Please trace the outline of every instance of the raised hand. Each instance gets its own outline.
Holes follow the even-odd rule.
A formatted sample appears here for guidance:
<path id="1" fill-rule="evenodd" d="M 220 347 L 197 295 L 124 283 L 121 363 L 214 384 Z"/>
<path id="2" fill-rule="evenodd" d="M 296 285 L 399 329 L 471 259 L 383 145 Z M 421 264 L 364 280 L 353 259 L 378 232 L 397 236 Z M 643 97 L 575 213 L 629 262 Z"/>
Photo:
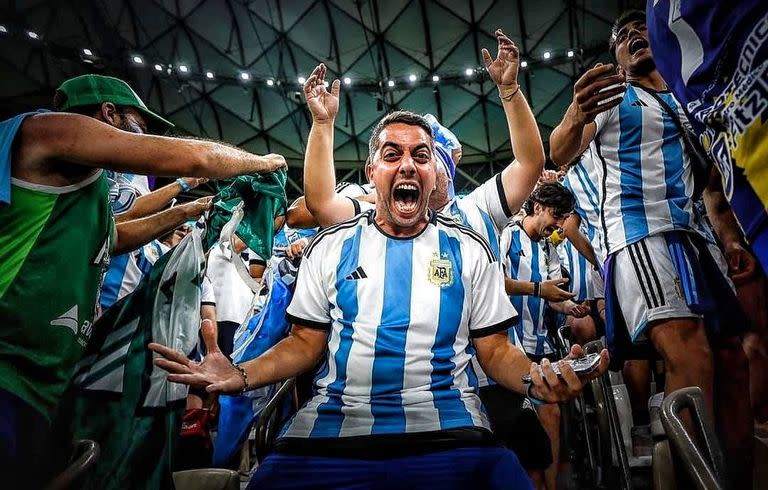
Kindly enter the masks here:
<path id="1" fill-rule="evenodd" d="M 210 393 L 239 393 L 246 387 L 244 378 L 231 362 L 220 350 L 217 344 L 215 329 L 211 320 L 203 320 L 201 326 L 202 334 L 207 353 L 202 362 L 194 362 L 181 353 L 156 343 L 150 343 L 148 348 L 161 356 L 154 360 L 155 365 L 169 372 L 168 381 L 175 382 L 192 386 L 203 387 Z"/>
<path id="2" fill-rule="evenodd" d="M 518 83 L 517 79 L 519 63 L 519 51 L 515 44 L 505 35 L 501 29 L 498 29 L 494 32 L 498 42 L 498 51 L 495 61 L 491 56 L 490 52 L 484 48 L 481 51 L 484 64 L 489 75 L 500 89 L 516 89 Z"/>
<path id="3" fill-rule="evenodd" d="M 558 361 L 562 378 L 555 374 L 548 359 L 543 359 L 540 366 L 535 363 L 531 363 L 530 372 L 532 381 L 531 394 L 537 398 L 551 403 L 566 401 L 576 397 L 587 383 L 603 374 L 607 371 L 609 363 L 609 355 L 607 350 L 603 349 L 600 353 L 600 362 L 597 368 L 586 376 L 579 377 L 567 362 Z M 575 359 L 584 356 L 583 349 L 576 343 L 571 349 L 570 354 L 562 360 Z"/>
<path id="4" fill-rule="evenodd" d="M 555 303 L 571 299 L 575 297 L 575 293 L 564 290 L 559 287 L 568 283 L 570 279 L 566 278 L 560 278 L 558 279 L 553 279 L 542 281 L 540 287 L 540 296 L 547 301 Z"/>
<path id="5" fill-rule="evenodd" d="M 599 63 L 589 70 L 575 83 L 573 101 L 578 111 L 577 117 L 585 124 L 594 121 L 597 114 L 609 110 L 622 102 L 626 79 L 623 74 L 616 74 L 612 64 L 603 65 Z"/>
<path id="6" fill-rule="evenodd" d="M 330 92 L 328 92 L 324 84 L 327 70 L 324 64 L 320 63 L 313 71 L 304 84 L 304 95 L 315 122 L 322 123 L 334 121 L 339 108 L 340 81 L 337 79 L 333 81 Z"/>

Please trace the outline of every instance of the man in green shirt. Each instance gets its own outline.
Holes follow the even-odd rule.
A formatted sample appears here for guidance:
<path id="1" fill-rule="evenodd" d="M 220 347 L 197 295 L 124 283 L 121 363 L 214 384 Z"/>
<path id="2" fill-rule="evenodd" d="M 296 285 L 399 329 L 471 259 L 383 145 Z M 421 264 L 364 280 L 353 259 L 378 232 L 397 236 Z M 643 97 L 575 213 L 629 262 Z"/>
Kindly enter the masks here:
<path id="1" fill-rule="evenodd" d="M 112 251 L 133 249 L 142 230 L 115 227 L 108 197 L 108 186 L 103 169 L 142 174 L 222 178 L 253 173 L 268 172 L 287 166 L 281 155 L 258 156 L 215 142 L 150 135 L 164 133 L 172 124 L 149 110 L 125 81 L 110 77 L 87 75 L 65 81 L 55 94 L 54 105 L 57 112 L 26 113 L 0 123 L 0 195 L 10 196 L 0 203 L 0 468 L 7 475 L 24 475 L 26 488 L 39 488 L 43 483 L 50 419 L 68 383 L 74 367 L 90 337 L 101 278 Z M 29 482 L 30 474 L 41 481 Z"/>

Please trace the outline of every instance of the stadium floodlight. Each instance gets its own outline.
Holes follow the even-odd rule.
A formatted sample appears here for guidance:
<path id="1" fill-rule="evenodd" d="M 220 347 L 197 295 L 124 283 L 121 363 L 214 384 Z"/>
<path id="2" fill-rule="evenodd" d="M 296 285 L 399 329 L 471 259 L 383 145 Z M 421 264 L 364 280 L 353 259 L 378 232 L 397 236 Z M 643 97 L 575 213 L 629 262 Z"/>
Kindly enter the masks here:
<path id="1" fill-rule="evenodd" d="M 93 51 L 88 48 L 83 48 L 82 53 L 86 56 L 93 56 Z"/>
<path id="2" fill-rule="evenodd" d="M 440 78 L 439 76 L 435 74 L 435 75 L 432 76 L 432 81 L 435 82 L 439 82 Z"/>
<path id="3" fill-rule="evenodd" d="M 251 76 L 250 75 L 248 72 L 240 72 L 239 77 L 242 81 L 246 81 L 250 80 Z"/>
<path id="4" fill-rule="evenodd" d="M 275 82 L 273 81 L 275 80 L 269 79 L 266 82 L 267 86 L 273 86 Z"/>
<path id="5" fill-rule="evenodd" d="M 417 78 L 418 77 L 414 74 L 410 74 L 408 77 L 408 80 L 413 83 L 414 82 L 416 82 Z"/>
<path id="6" fill-rule="evenodd" d="M 163 69 L 162 65 L 158 64 L 155 64 L 154 67 L 155 70 L 159 72 L 163 71 Z"/>
<path id="7" fill-rule="evenodd" d="M 0 25 L 0 33 L 4 34 L 8 33 L 8 30 L 6 26 L 4 25 Z"/>
<path id="8" fill-rule="evenodd" d="M 543 57 L 545 60 L 549 60 L 551 57 L 551 53 L 550 51 L 546 51 L 543 53 Z"/>
<path id="9" fill-rule="evenodd" d="M 131 57 L 133 63 L 137 65 L 143 65 L 144 63 L 144 61 L 142 57 L 138 55 L 133 55 L 132 58 Z"/>
<path id="10" fill-rule="evenodd" d="M 215 77 L 214 73 L 211 71 L 206 71 L 205 73 L 205 77 L 209 80 L 213 80 Z"/>
<path id="11" fill-rule="evenodd" d="M 522 68 L 526 68 L 528 66 L 528 62 L 526 60 L 522 60 L 520 64 L 520 65 Z"/>
<path id="12" fill-rule="evenodd" d="M 389 80 L 387 83 L 390 88 L 391 88 L 395 86 L 395 82 L 393 80 Z"/>
<path id="13" fill-rule="evenodd" d="M 465 71 L 465 75 L 468 76 L 472 76 L 474 72 L 475 71 L 471 68 L 467 68 Z"/>
<path id="14" fill-rule="evenodd" d="M 27 32 L 28 37 L 34 40 L 38 40 L 39 39 L 39 35 L 35 32 L 30 30 Z"/>
<path id="15" fill-rule="evenodd" d="M 298 83 L 302 85 L 306 83 L 306 78 L 302 76 L 299 76 L 298 79 Z"/>
<path id="16" fill-rule="evenodd" d="M 351 85 L 352 81 L 350 77 L 344 77 L 343 79 L 343 83 L 346 85 Z"/>
<path id="17" fill-rule="evenodd" d="M 567 57 L 569 58 L 573 58 L 574 56 L 574 49 L 573 51 L 572 49 L 567 51 Z"/>

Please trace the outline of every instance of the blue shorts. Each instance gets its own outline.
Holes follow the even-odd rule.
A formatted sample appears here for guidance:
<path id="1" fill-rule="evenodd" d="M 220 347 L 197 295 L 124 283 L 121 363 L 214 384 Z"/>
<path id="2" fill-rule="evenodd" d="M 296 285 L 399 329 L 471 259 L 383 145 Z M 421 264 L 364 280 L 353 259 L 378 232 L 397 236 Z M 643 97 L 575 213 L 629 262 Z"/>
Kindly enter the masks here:
<path id="1" fill-rule="evenodd" d="M 443 490 L 484 489 L 509 489 L 533 490 L 533 485 L 513 452 L 502 447 L 468 447 L 391 459 L 368 459 L 334 458 L 315 456 L 302 456 L 278 453 L 271 454 L 262 463 L 249 483 L 247 489 L 287 489 L 292 488 L 337 489 L 348 488 L 377 490 L 435 488 Z"/>

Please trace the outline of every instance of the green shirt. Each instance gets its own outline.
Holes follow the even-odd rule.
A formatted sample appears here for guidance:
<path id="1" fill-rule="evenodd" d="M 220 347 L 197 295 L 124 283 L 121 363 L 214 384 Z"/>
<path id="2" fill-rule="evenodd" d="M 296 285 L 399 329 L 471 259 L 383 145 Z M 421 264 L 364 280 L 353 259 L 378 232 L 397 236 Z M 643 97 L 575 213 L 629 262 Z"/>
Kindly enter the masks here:
<path id="1" fill-rule="evenodd" d="M 11 189 L 11 205 L 0 208 L 0 388 L 12 392 L 49 418 L 69 382 L 73 369 L 90 337 L 101 279 L 108 260 L 114 222 L 108 200 L 108 183 L 102 170 L 78 184 L 64 187 L 43 186 L 13 179 Z"/>

